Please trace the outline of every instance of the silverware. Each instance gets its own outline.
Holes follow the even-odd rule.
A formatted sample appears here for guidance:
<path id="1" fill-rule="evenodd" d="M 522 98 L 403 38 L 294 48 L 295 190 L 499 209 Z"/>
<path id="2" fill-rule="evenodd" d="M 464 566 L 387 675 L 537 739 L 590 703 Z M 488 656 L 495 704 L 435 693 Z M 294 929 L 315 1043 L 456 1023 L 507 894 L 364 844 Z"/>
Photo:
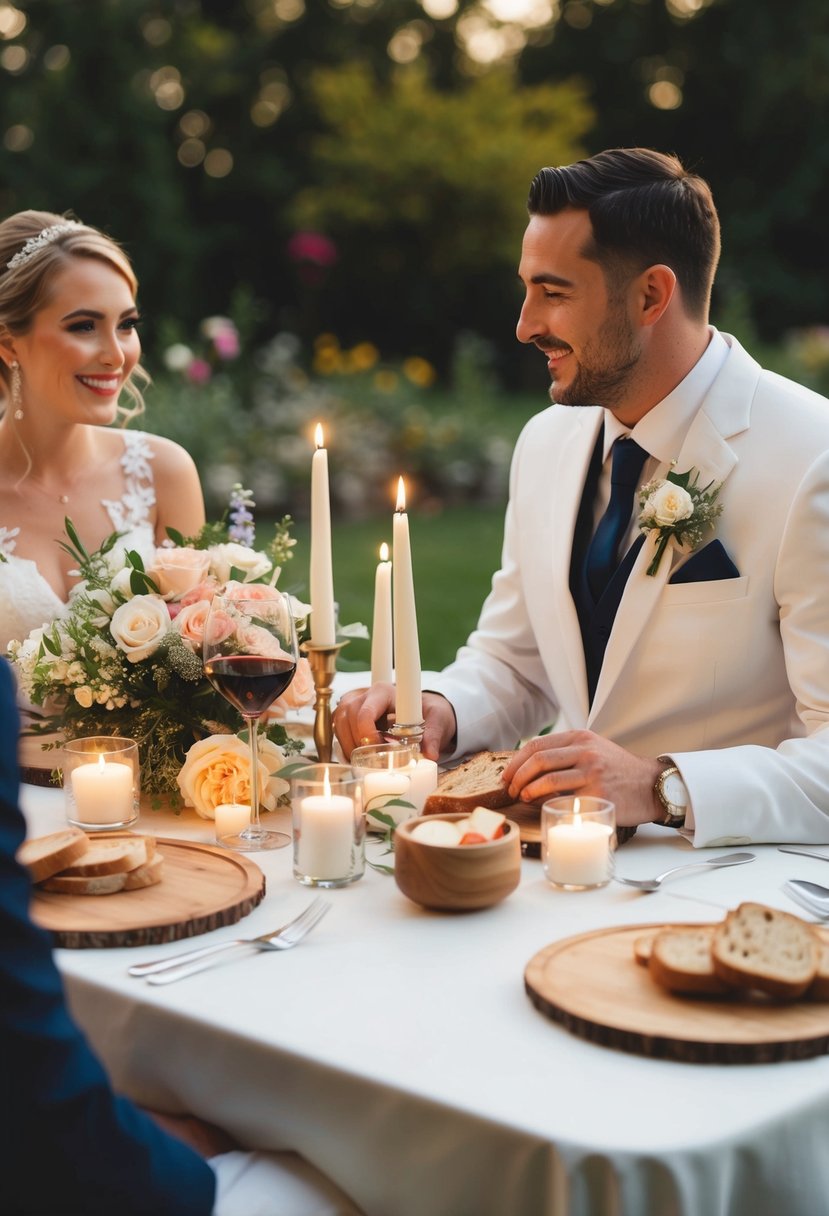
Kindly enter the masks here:
<path id="1" fill-rule="evenodd" d="M 810 849 L 793 846 L 778 846 L 778 850 L 785 853 L 801 855 L 818 859 L 825 861 L 829 861 L 829 854 L 825 853 L 821 853 Z"/>
<path id="2" fill-rule="evenodd" d="M 700 868 L 715 868 L 743 864 L 753 861 L 755 857 L 754 853 L 741 852 L 732 854 L 720 855 L 709 859 L 674 867 L 650 879 L 639 879 L 629 878 L 616 874 L 615 880 L 644 892 L 652 892 L 658 890 L 665 878 L 678 872 Z"/>
<path id="3" fill-rule="evenodd" d="M 806 910 L 821 919 L 829 919 L 829 888 L 806 880 L 794 879 L 786 882 L 783 887 L 783 891 L 793 900 Z"/>
<path id="4" fill-rule="evenodd" d="M 165 984 L 197 972 L 211 965 L 216 955 L 239 946 L 251 946 L 258 950 L 285 950 L 297 945 L 319 922 L 332 906 L 329 901 L 318 897 L 304 911 L 280 928 L 254 938 L 232 940 L 188 951 L 161 960 L 129 966 L 128 972 L 131 976 L 146 977 L 151 984 Z"/>

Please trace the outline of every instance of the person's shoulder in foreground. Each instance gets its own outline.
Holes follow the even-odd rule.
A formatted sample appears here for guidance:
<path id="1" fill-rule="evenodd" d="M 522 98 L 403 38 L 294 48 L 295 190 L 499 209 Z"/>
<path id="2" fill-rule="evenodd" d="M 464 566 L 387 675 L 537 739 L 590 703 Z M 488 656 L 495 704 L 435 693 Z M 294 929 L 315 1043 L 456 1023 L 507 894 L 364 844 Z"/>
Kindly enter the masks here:
<path id="1" fill-rule="evenodd" d="M 161 1216 L 207 1216 L 214 1209 L 215 1177 L 207 1162 L 183 1143 L 163 1132 L 129 1101 L 114 1094 L 103 1069 L 69 1015 L 48 938 L 29 918 L 30 881 L 14 856 L 26 832 L 19 806 L 16 754 L 17 724 L 11 673 L 5 661 L 0 663 L 0 1074 L 0 1178 L 0 1210 L 9 1213 L 121 1216 L 152 1212 Z"/>

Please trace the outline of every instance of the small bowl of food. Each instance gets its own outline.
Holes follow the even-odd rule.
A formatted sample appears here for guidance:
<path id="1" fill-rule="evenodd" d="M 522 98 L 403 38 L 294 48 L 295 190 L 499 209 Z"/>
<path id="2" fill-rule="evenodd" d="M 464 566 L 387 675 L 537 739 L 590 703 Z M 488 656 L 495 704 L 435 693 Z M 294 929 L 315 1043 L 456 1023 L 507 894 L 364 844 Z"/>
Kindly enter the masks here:
<path id="1" fill-rule="evenodd" d="M 497 811 L 477 806 L 470 814 L 457 813 L 434 814 L 411 819 L 398 826 L 394 834 L 395 854 L 394 876 L 400 890 L 412 901 L 426 908 L 447 911 L 466 911 L 489 907 L 501 901 L 518 886 L 521 872 L 521 846 L 518 826 Z"/>

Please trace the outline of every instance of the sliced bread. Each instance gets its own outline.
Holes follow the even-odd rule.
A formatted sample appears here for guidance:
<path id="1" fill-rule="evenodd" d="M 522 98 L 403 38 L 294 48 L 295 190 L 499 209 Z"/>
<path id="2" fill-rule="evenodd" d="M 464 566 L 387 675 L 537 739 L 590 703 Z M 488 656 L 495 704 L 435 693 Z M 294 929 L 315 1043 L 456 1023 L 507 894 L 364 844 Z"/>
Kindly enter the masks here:
<path id="1" fill-rule="evenodd" d="M 651 952 L 647 964 L 652 978 L 662 987 L 670 991 L 686 994 L 718 995 L 730 991 L 728 984 L 718 976 L 713 967 L 712 950 L 714 926 L 672 926 L 661 930 L 652 940 Z"/>
<path id="2" fill-rule="evenodd" d="M 17 860 L 28 869 L 33 882 L 37 883 L 49 878 L 77 860 L 88 851 L 89 840 L 85 833 L 77 828 L 68 828 L 48 835 L 28 840 L 18 849 Z"/>
<path id="3" fill-rule="evenodd" d="M 141 889 L 160 883 L 163 872 L 163 855 L 155 852 L 151 859 L 131 870 L 102 874 L 78 876 L 67 870 L 50 878 L 41 885 L 43 890 L 58 894 L 99 896 Z"/>
<path id="4" fill-rule="evenodd" d="M 511 804 L 512 800 L 500 776 L 515 753 L 510 751 L 477 753 L 439 778 L 437 789 L 426 800 L 423 814 L 441 814 L 457 812 L 471 812 L 477 806 L 493 809 L 500 809 Z"/>
<path id="5" fill-rule="evenodd" d="M 711 947 L 713 968 L 719 977 L 732 986 L 763 991 L 778 999 L 795 999 L 805 993 L 817 976 L 820 960 L 821 944 L 811 926 L 800 918 L 783 911 L 752 902 L 745 902 L 727 915 L 724 922 L 715 929 Z"/>
<path id="6" fill-rule="evenodd" d="M 84 854 L 74 862 L 60 871 L 63 877 L 85 877 L 104 876 L 131 871 L 147 863 L 155 852 L 155 841 L 153 837 L 133 836 L 126 836 L 122 838 L 112 837 L 105 840 L 93 840 Z"/>

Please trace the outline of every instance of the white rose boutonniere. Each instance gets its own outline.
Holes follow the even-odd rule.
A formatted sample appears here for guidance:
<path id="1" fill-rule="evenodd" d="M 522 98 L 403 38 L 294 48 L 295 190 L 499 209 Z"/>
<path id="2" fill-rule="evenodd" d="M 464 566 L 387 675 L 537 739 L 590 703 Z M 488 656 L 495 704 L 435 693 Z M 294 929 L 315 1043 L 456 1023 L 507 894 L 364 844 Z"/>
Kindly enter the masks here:
<path id="1" fill-rule="evenodd" d="M 721 483 L 710 482 L 704 487 L 699 486 L 699 471 L 693 468 L 682 474 L 674 473 L 673 466 L 665 479 L 655 479 L 642 486 L 639 491 L 640 512 L 639 528 L 643 533 L 654 532 L 657 538 L 656 550 L 647 571 L 648 576 L 655 576 L 668 542 L 674 540 L 676 545 L 692 551 L 698 547 L 706 530 L 710 527 L 722 511 L 722 504 L 716 501 L 721 489 Z"/>

